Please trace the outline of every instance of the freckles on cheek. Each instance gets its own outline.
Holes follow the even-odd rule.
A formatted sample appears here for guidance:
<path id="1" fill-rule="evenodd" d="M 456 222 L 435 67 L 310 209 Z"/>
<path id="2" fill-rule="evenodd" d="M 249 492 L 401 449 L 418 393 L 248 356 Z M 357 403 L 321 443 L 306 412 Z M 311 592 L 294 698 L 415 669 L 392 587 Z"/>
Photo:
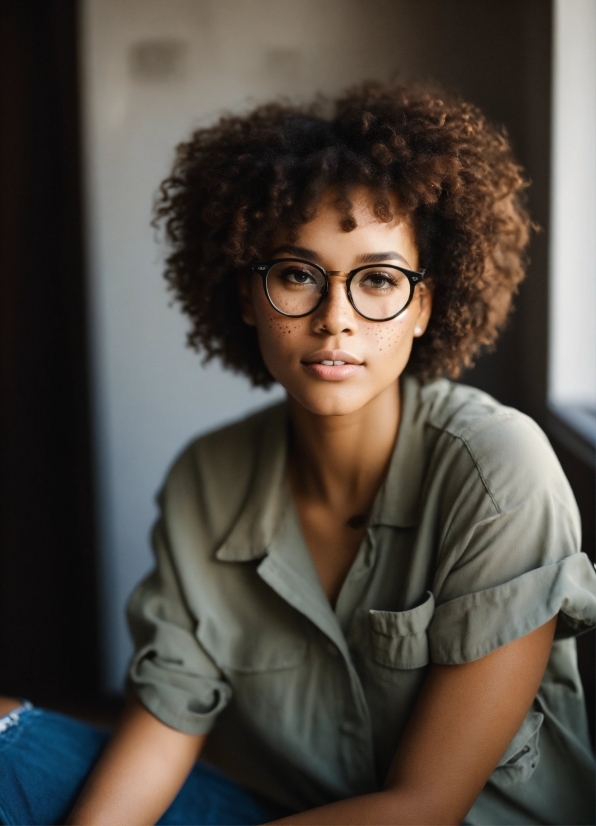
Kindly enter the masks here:
<path id="1" fill-rule="evenodd" d="M 404 324 L 398 323 L 385 322 L 377 324 L 371 332 L 370 338 L 372 339 L 376 351 L 381 353 L 396 349 L 402 342 L 406 335 L 407 329 Z"/>
<path id="2" fill-rule="evenodd" d="M 282 316 L 278 316 L 275 318 L 269 318 L 266 323 L 268 334 L 273 338 L 290 335 L 292 331 L 292 326 L 290 321 Z"/>
<path id="3" fill-rule="evenodd" d="M 265 363 L 272 373 L 279 374 L 280 369 L 283 373 L 288 360 L 294 362 L 294 351 L 296 347 L 296 336 L 298 332 L 296 320 L 288 318 L 276 313 L 276 314 L 263 314 L 257 325 L 257 331 L 261 352 Z M 280 381 L 280 375 L 274 376 Z"/>

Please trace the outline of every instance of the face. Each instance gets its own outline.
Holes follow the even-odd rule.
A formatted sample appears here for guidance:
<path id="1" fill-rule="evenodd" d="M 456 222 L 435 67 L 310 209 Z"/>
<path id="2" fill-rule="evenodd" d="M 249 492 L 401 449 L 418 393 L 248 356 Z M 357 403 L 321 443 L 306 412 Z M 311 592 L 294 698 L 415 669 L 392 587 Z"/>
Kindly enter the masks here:
<path id="1" fill-rule="evenodd" d="M 416 285 L 413 299 L 406 309 L 395 318 L 384 322 L 370 321 L 359 315 L 349 301 L 346 289 L 347 273 L 374 258 L 374 262 L 400 265 L 411 270 L 419 270 L 419 259 L 412 228 L 408 220 L 399 217 L 396 204 L 392 204 L 395 219 L 390 223 L 379 222 L 372 211 L 372 196 L 366 189 L 351 192 L 356 228 L 350 232 L 343 232 L 331 192 L 322 198 L 314 220 L 301 226 L 298 239 L 290 241 L 282 228 L 274 239 L 268 258 L 297 258 L 313 261 L 329 271 L 341 271 L 330 277 L 329 293 L 321 305 L 310 315 L 300 318 L 287 317 L 277 312 L 267 300 L 260 275 L 252 274 L 241 281 L 240 288 L 244 323 L 255 326 L 263 358 L 269 371 L 295 401 L 314 414 L 326 416 L 346 415 L 362 409 L 385 392 L 392 392 L 408 361 L 414 338 L 424 333 L 430 316 L 432 295 L 425 283 Z"/>

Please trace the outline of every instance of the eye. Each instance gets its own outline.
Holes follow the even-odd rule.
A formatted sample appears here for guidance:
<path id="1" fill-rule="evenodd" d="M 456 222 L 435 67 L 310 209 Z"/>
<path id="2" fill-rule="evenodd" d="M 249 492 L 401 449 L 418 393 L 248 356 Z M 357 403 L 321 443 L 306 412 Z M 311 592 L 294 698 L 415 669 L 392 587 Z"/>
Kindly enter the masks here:
<path id="1" fill-rule="evenodd" d="M 376 291 L 388 291 L 396 286 L 396 280 L 394 276 L 386 271 L 367 271 L 360 281 L 360 286 L 375 290 Z"/>
<path id="2" fill-rule="evenodd" d="M 288 283 L 300 285 L 315 284 L 316 280 L 313 275 L 309 270 L 295 267 L 286 267 L 280 274 L 281 278 Z"/>

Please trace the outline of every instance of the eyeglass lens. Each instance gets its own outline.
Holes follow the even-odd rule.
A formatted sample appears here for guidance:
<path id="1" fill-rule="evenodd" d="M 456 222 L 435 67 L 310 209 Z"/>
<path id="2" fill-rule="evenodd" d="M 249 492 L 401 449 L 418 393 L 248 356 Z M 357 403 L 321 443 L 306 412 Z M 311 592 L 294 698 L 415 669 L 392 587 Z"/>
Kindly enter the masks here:
<path id="1" fill-rule="evenodd" d="M 385 265 L 372 265 L 359 271 L 351 281 L 350 289 L 354 305 L 358 312 L 370 319 L 377 320 L 388 319 L 398 314 L 408 304 L 411 289 L 409 280 L 398 268 Z M 325 289 L 325 278 L 317 268 L 304 262 L 286 260 L 273 265 L 268 272 L 266 283 L 269 297 L 276 308 L 287 315 L 298 316 L 307 314 L 315 309 Z"/>

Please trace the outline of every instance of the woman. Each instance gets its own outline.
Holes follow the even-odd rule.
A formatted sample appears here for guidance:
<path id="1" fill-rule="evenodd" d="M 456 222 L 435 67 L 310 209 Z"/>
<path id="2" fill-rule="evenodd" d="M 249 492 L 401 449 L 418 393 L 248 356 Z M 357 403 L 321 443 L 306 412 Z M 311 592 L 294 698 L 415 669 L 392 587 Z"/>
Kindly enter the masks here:
<path id="1" fill-rule="evenodd" d="M 172 175 L 162 186 L 157 213 L 173 246 L 165 275 L 191 321 L 190 343 L 263 387 L 277 380 L 287 390 L 287 402 L 194 441 L 174 463 L 160 495 L 161 516 L 153 532 L 156 568 L 130 598 L 129 619 L 137 650 L 129 671 L 129 702 L 118 731 L 103 751 L 70 814 L 68 823 L 255 823 L 282 816 L 297 824 L 589 823 L 593 815 L 593 765 L 573 636 L 596 623 L 596 576 L 579 547 L 579 519 L 573 496 L 546 438 L 531 420 L 482 393 L 449 381 L 498 335 L 521 277 L 530 224 L 521 199 L 526 183 L 505 139 L 474 107 L 411 88 L 370 83 L 351 90 L 327 112 L 323 103 L 304 109 L 274 104 L 198 131 L 180 149 Z M 65 816 L 104 744 L 104 735 L 87 726 L 34 709 L 10 707 L 1 768 L 12 767 L 12 793 L 2 784 L 0 818 L 12 824 L 23 810 L 32 823 Z M 36 782 L 47 791 L 36 809 L 31 778 L 35 749 L 43 755 Z M 200 754 L 224 773 L 195 762 Z"/>

